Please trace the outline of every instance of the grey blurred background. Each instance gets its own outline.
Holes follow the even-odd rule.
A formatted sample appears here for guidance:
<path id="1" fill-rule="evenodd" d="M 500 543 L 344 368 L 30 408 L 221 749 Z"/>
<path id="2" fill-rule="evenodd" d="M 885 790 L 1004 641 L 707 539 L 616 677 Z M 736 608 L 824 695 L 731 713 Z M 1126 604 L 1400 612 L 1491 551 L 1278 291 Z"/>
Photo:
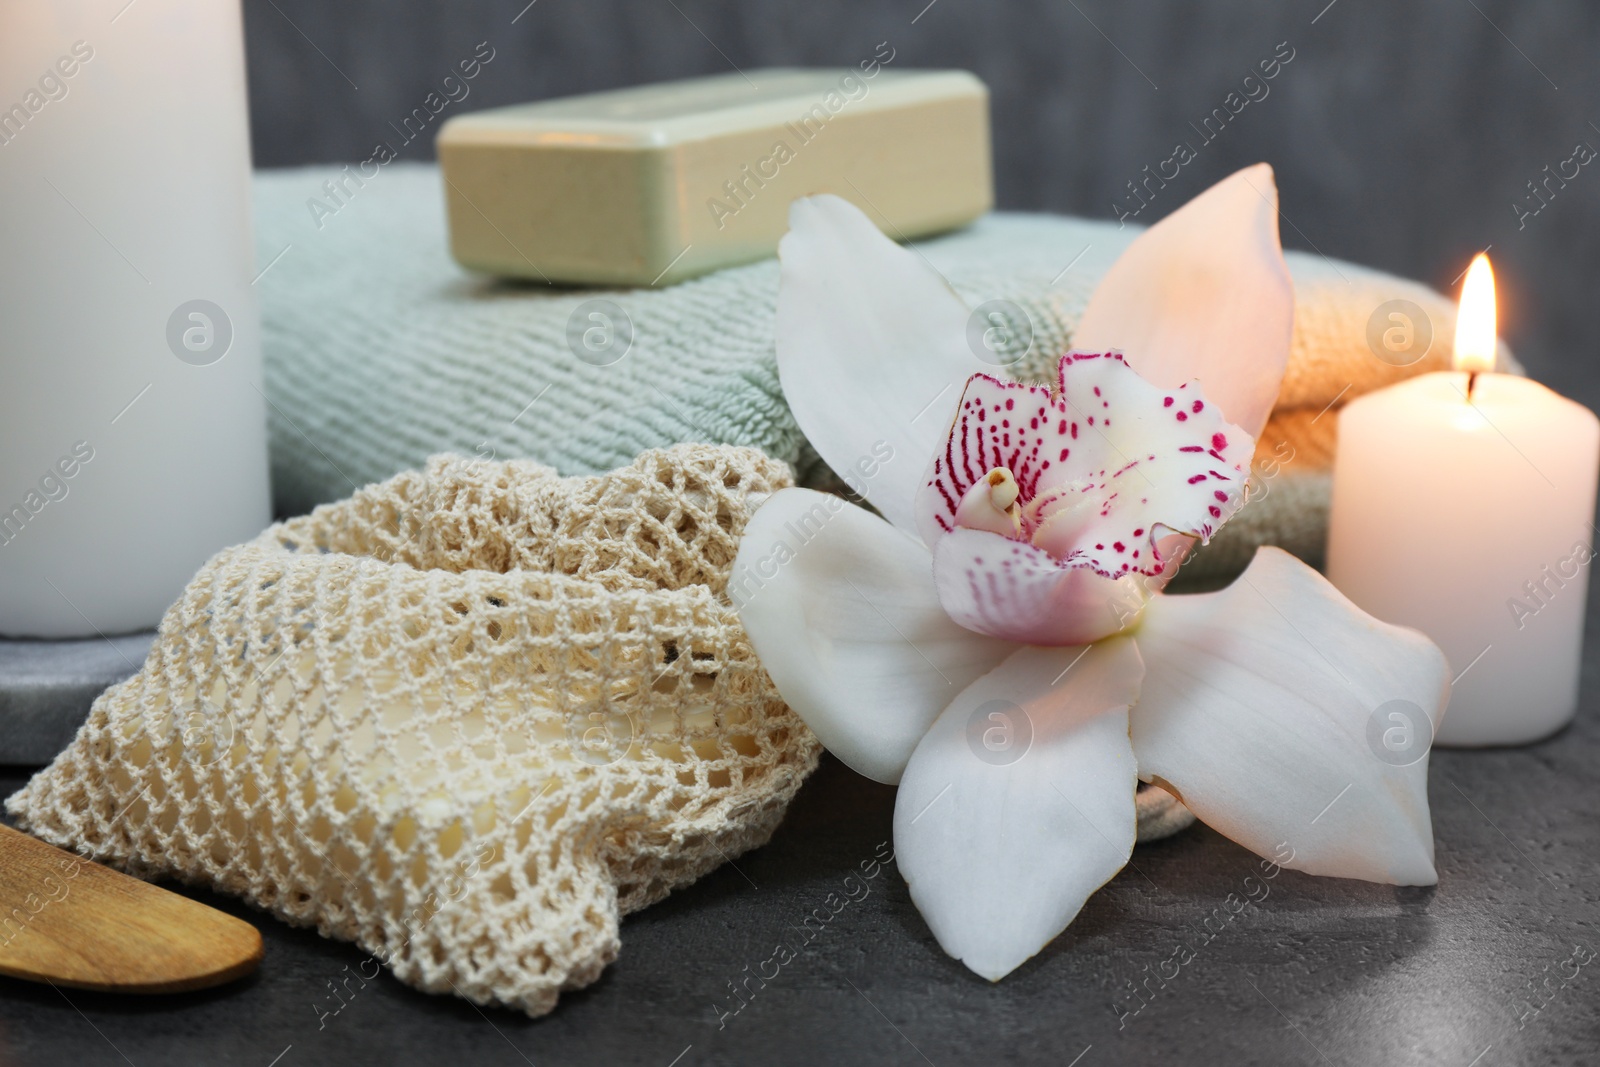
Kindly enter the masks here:
<path id="1" fill-rule="evenodd" d="M 1111 218 L 1131 181 L 1170 156 L 1178 140 L 1202 145 L 1193 129 L 1266 59 L 1292 48 L 1293 59 L 1137 217 L 1149 223 L 1240 165 L 1264 159 L 1278 168 L 1284 243 L 1414 276 L 1448 291 L 1473 254 L 1488 245 L 1500 279 L 1502 330 L 1533 373 L 1557 389 L 1582 395 L 1583 368 L 1595 359 L 1594 282 L 1600 275 L 1600 163 L 1569 163 L 1579 142 L 1600 150 L 1599 4 L 1574 0 L 1334 0 L 1252 3 L 1241 0 L 1032 0 L 767 3 L 750 0 L 378 0 L 245 0 L 256 164 L 263 167 L 365 159 L 380 139 L 400 144 L 392 128 L 484 41 L 495 51 L 465 99 L 446 113 L 692 75 L 776 65 L 853 65 L 887 40 L 899 67 L 962 67 L 976 72 L 991 87 L 998 206 Z M 400 158 L 432 158 L 431 136 L 406 145 Z M 1527 183 L 1547 181 L 1547 203 L 1533 199 Z"/>

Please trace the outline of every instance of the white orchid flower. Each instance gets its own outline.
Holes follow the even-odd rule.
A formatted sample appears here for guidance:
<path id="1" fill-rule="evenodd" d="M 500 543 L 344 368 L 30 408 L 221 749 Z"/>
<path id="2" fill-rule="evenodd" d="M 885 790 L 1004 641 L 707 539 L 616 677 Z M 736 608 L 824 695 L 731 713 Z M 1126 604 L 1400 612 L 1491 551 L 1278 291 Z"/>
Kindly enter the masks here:
<path id="1" fill-rule="evenodd" d="M 894 851 L 915 902 L 944 950 L 993 981 L 1038 953 L 1127 862 L 1135 841 L 1137 780 L 1160 783 L 1210 826 L 1258 854 L 1307 872 L 1406 885 L 1435 883 L 1425 751 L 1449 695 L 1447 660 L 1424 636 L 1365 616 L 1313 570 L 1278 549 L 1264 548 L 1231 588 L 1207 595 L 1157 595 L 1191 540 L 1205 540 L 1239 507 L 1255 441 L 1278 394 L 1292 331 L 1292 289 L 1279 245 L 1273 172 L 1259 164 L 1221 182 L 1133 241 L 1095 291 L 1053 389 L 998 380 L 967 342 L 969 310 L 919 254 L 893 244 L 853 205 L 830 195 L 796 201 L 783 244 L 776 345 L 783 388 L 800 427 L 825 461 L 867 497 L 884 519 L 820 492 L 784 489 L 759 507 L 740 545 L 729 589 L 756 650 L 782 695 L 837 757 L 871 779 L 898 784 Z M 1395 759 L 1369 738 L 1375 723 L 1385 744 L 1398 728 L 1422 732 L 1420 756 Z"/>

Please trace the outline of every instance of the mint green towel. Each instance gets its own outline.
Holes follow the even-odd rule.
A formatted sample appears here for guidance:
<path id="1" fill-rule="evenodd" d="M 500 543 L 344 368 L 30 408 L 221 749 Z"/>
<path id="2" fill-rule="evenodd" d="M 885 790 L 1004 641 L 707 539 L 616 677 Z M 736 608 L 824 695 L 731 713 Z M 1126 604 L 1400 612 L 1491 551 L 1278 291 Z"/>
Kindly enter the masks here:
<path id="1" fill-rule="evenodd" d="M 828 473 L 809 451 L 780 394 L 772 339 L 779 269 L 775 259 L 725 270 L 662 290 L 593 291 L 501 282 L 467 274 L 449 258 L 439 174 L 432 165 L 393 163 L 362 183 L 328 167 L 260 174 L 255 187 L 262 298 L 273 473 L 278 510 L 293 515 L 423 463 L 434 452 L 538 460 L 570 476 L 625 467 L 643 450 L 691 440 L 752 446 L 796 466 L 800 483 L 826 486 Z M 1271 481 L 1271 494 L 1230 525 L 1188 572 L 1227 574 L 1243 568 L 1259 543 L 1278 544 L 1316 563 L 1325 533 L 1336 406 L 1378 386 L 1447 364 L 1454 317 L 1452 303 L 1422 285 L 1316 255 L 1291 251 L 1286 257 L 1296 287 L 1296 331 L 1279 404 L 1260 444 L 1270 461 L 1257 475 Z M 1046 381 L 1096 283 L 1138 230 L 1113 223 L 1055 216 L 994 213 L 960 231 L 915 246 L 974 307 L 999 298 L 1015 304 L 1015 339 L 1033 330 L 1031 350 L 1008 369 L 1018 377 Z M 579 358 L 569 340 L 569 321 L 586 301 L 604 298 L 618 306 L 632 325 L 631 347 Z M 1371 348 L 1395 300 L 1409 301 L 1431 325 L 1432 346 L 1412 364 L 1398 367 Z"/>
<path id="2" fill-rule="evenodd" d="M 534 458 L 567 474 L 596 473 L 627 464 L 642 450 L 688 440 L 749 445 L 809 470 L 803 439 L 781 396 L 774 357 L 773 322 L 778 276 L 776 260 L 733 268 L 662 290 L 598 292 L 507 283 L 468 274 L 449 257 L 439 176 L 435 166 L 396 162 L 359 186 L 347 178 L 337 213 L 323 183 L 341 178 L 338 168 L 320 167 L 257 174 L 255 202 L 259 263 L 272 265 L 260 279 L 275 502 L 280 513 L 296 514 L 423 462 L 432 453 Z M 972 302 L 1010 295 L 1046 330 L 1059 316 L 1035 305 L 1045 293 L 1075 310 L 1133 231 L 1069 219 L 994 214 L 969 229 L 920 245 Z M 568 320 L 579 305 L 598 296 L 615 301 L 633 322 L 632 348 L 616 363 L 603 367 L 576 357 L 568 344 Z M 1052 289 L 1050 282 L 1088 245 L 1094 246 Z M 1064 339 L 1039 337 L 1035 352 Z"/>

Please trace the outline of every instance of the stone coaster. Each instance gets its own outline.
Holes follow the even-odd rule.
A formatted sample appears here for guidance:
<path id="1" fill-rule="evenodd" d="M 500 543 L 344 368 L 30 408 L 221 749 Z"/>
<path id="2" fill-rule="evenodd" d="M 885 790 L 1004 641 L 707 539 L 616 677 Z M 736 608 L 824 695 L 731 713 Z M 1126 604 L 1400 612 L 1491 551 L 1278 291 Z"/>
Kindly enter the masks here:
<path id="1" fill-rule="evenodd" d="M 72 740 L 95 698 L 109 686 L 134 674 L 142 663 L 154 639 L 154 631 L 128 635 L 67 640 L 0 639 L 0 765 L 40 765 L 48 762 Z"/>

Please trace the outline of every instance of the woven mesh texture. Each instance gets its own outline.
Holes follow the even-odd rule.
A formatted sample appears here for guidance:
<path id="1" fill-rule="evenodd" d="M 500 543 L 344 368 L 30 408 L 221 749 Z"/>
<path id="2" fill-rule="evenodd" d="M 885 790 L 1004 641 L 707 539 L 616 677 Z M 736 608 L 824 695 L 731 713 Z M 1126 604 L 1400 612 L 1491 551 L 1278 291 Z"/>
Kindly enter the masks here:
<path id="1" fill-rule="evenodd" d="M 722 593 L 744 524 L 763 496 L 791 483 L 788 467 L 751 449 L 690 444 L 651 452 L 610 475 L 565 478 L 538 464 L 441 457 L 214 556 L 167 614 L 144 668 L 100 697 L 74 743 L 7 804 L 33 834 L 144 876 L 169 876 L 241 896 L 290 922 L 360 944 L 412 986 L 543 1014 L 562 991 L 590 984 L 619 952 L 618 919 L 768 839 L 821 749 L 776 693 Z"/>

